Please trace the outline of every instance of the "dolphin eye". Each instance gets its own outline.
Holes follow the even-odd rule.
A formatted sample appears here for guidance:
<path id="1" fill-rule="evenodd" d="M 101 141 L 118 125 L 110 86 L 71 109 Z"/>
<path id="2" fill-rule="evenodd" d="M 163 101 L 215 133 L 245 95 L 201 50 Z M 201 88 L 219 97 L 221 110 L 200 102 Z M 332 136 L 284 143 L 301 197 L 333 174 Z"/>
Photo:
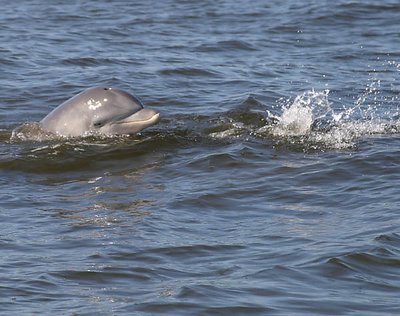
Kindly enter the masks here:
<path id="1" fill-rule="evenodd" d="M 99 128 L 103 126 L 105 124 L 103 122 L 99 121 L 100 122 L 96 122 L 92 125 L 94 125 L 94 127 Z"/>

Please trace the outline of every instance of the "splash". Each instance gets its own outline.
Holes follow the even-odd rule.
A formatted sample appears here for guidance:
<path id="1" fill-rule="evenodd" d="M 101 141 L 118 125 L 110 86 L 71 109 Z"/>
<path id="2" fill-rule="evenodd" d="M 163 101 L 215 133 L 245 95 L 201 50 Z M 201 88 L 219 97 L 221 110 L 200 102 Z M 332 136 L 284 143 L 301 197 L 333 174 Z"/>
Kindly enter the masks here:
<path id="1" fill-rule="evenodd" d="M 39 123 L 35 122 L 27 122 L 16 128 L 12 132 L 10 139 L 10 141 L 15 142 L 22 141 L 35 141 L 39 142 L 49 140 L 56 139 L 57 135 L 54 134 L 43 129 Z"/>
<path id="2" fill-rule="evenodd" d="M 321 91 L 323 92 L 316 92 L 313 90 L 304 93 L 296 97 L 292 103 L 288 105 L 284 105 L 282 113 L 280 116 L 275 116 L 278 122 L 271 131 L 274 136 L 299 136 L 304 135 L 310 132 L 313 124 L 316 120 L 326 116 L 332 111 L 329 104 L 328 98 L 329 90 Z"/>
<path id="3" fill-rule="evenodd" d="M 28 141 L 35 142 L 57 141 L 63 143 L 71 141 L 78 143 L 84 143 L 83 139 L 90 140 L 93 142 L 104 141 L 116 139 L 135 139 L 141 134 L 131 135 L 126 134 L 118 135 L 107 135 L 94 132 L 86 132 L 80 137 L 70 137 L 61 135 L 45 130 L 40 123 L 36 122 L 26 122 L 12 130 L 11 135 L 9 139 L 12 142 L 24 142 Z"/>
<path id="4" fill-rule="evenodd" d="M 239 112 L 234 112 L 216 122 L 216 125 L 208 129 L 208 136 L 214 139 L 247 139 L 253 137 L 268 141 L 272 141 L 272 145 L 288 145 L 304 151 L 313 150 L 347 149 L 357 147 L 359 140 L 365 137 L 379 134 L 384 135 L 400 133 L 400 113 L 395 99 L 390 99 L 386 96 L 382 95 L 381 84 L 380 80 L 371 80 L 365 89 L 348 101 L 344 101 L 337 95 L 333 98 L 336 102 L 331 102 L 331 92 L 327 90 L 318 91 L 314 90 L 307 91 L 293 98 L 279 100 L 276 105 L 265 109 L 266 105 L 259 103 L 264 107 L 263 111 L 268 115 L 260 118 L 260 109 L 254 109 L 254 102 L 244 101 L 248 106 Z M 247 99 L 253 101 L 252 96 Z"/>
<path id="5" fill-rule="evenodd" d="M 334 107 L 329 100 L 330 90 L 318 91 L 313 90 L 305 92 L 292 99 L 280 101 L 280 109 L 281 113 L 275 114 L 267 110 L 268 117 L 274 119 L 275 124 L 268 124 L 256 130 L 254 134 L 263 138 L 272 136 L 278 141 L 301 145 L 306 149 L 322 149 L 326 148 L 335 149 L 341 149 L 355 147 L 359 139 L 367 135 L 399 133 L 399 109 L 387 109 L 388 105 L 385 101 L 380 99 L 380 80 L 372 80 L 361 94 L 356 97 L 350 106 L 339 109 Z"/>

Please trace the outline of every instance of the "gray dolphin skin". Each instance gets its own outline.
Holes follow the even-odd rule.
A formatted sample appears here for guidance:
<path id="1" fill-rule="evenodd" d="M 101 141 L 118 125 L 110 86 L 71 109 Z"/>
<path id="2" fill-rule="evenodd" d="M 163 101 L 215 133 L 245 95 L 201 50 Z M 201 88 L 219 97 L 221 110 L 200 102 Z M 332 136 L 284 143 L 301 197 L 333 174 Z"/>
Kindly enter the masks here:
<path id="1" fill-rule="evenodd" d="M 141 102 L 134 96 L 122 90 L 106 87 L 93 87 L 82 92 L 61 104 L 40 121 L 40 123 L 43 129 L 64 137 L 74 137 L 92 135 L 112 135 L 135 134 L 146 128 L 155 124 L 159 121 L 159 114 L 153 110 L 144 108 Z"/>

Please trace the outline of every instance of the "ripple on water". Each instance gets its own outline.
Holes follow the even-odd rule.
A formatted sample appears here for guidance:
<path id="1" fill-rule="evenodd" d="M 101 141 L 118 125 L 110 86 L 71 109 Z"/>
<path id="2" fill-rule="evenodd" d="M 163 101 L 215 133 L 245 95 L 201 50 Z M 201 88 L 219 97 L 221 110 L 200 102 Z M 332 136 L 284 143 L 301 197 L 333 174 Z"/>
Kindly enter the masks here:
<path id="1" fill-rule="evenodd" d="M 44 314 L 117 315 L 396 315 L 400 314 L 399 294 L 400 248 L 398 207 L 400 138 L 399 91 L 399 2 L 394 0 L 370 1 L 235 0 L 215 1 L 58 1 L 51 4 L 42 0 L 30 1 L 3 1 L 0 12 L 0 190 L 0 313 L 7 315 Z M 23 122 L 39 121 L 46 113 L 75 92 L 96 85 L 114 86 L 137 92 L 146 105 L 153 106 L 163 115 L 159 124 L 133 137 L 56 139 Z"/>
<path id="2" fill-rule="evenodd" d="M 217 72 L 199 68 L 188 67 L 184 67 L 182 68 L 173 68 L 160 70 L 160 74 L 165 75 L 173 76 L 194 77 L 199 77 L 203 76 L 210 77 L 215 77 L 220 75 Z"/>
<path id="3" fill-rule="evenodd" d="M 226 41 L 221 41 L 213 43 L 212 42 L 208 43 L 202 44 L 196 47 L 194 47 L 194 51 L 211 53 L 209 52 L 231 52 L 231 53 L 235 51 L 255 51 L 258 49 L 249 43 L 243 40 L 228 40 Z"/>

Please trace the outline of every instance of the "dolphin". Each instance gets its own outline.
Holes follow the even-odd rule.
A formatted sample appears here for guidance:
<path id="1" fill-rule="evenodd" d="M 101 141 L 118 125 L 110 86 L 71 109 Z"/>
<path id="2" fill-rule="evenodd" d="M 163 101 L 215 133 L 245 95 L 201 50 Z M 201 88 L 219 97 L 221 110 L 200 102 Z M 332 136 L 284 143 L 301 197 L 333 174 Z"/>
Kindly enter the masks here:
<path id="1" fill-rule="evenodd" d="M 53 110 L 39 122 L 40 126 L 45 130 L 60 136 L 69 137 L 75 137 L 91 135 L 112 135 L 135 134 L 146 128 L 155 124 L 159 121 L 159 113 L 150 109 L 145 109 L 140 101 L 134 96 L 122 90 L 108 87 L 95 87 L 85 90 L 61 104 Z"/>

